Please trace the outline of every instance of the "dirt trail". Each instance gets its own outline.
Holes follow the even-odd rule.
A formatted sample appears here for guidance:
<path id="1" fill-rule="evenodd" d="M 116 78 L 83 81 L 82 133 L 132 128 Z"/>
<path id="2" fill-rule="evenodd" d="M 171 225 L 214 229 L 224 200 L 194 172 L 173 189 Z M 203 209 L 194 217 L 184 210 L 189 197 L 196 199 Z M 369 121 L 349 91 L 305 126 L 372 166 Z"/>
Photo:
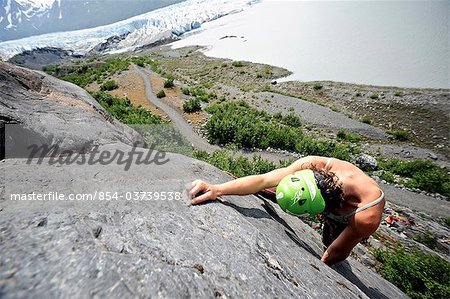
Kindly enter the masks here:
<path id="1" fill-rule="evenodd" d="M 165 112 L 172 121 L 174 125 L 180 132 L 192 145 L 195 149 L 206 151 L 210 153 L 216 150 L 223 149 L 219 146 L 210 144 L 207 140 L 202 138 L 194 131 L 192 127 L 175 108 L 172 107 L 157 98 L 153 92 L 151 83 L 148 76 L 156 76 L 156 74 L 146 69 L 143 69 L 133 64 L 133 69 L 142 77 L 145 83 L 146 95 L 149 102 Z M 291 154 L 286 154 L 263 151 L 254 153 L 255 152 L 247 152 L 240 149 L 239 154 L 247 157 L 251 157 L 257 154 L 263 158 L 276 163 L 283 159 L 296 158 Z"/>

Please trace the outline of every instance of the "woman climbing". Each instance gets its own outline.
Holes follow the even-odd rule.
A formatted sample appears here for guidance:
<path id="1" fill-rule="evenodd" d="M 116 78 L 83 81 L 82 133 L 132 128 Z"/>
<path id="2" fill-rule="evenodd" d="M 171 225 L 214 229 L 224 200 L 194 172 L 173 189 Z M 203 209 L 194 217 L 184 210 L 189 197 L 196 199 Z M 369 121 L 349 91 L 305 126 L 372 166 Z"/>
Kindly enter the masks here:
<path id="1" fill-rule="evenodd" d="M 201 180 L 195 180 L 191 186 L 190 193 L 193 205 L 225 195 L 246 195 L 256 193 L 264 189 L 276 187 L 277 200 L 283 211 L 296 215 L 306 214 L 315 215 L 320 214 L 323 222 L 323 230 L 322 241 L 327 248 L 322 257 L 322 261 L 331 266 L 346 259 L 354 247 L 363 239 L 374 233 L 380 224 L 385 201 L 383 192 L 375 181 L 353 164 L 333 158 L 314 156 L 310 156 L 299 159 L 289 166 L 263 174 L 244 177 L 221 184 L 213 185 Z"/>

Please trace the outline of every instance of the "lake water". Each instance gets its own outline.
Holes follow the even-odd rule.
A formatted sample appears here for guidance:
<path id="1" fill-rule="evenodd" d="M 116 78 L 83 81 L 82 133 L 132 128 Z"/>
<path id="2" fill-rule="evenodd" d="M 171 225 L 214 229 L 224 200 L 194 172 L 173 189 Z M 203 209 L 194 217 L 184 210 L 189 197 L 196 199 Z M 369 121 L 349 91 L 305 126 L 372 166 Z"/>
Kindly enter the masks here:
<path id="1" fill-rule="evenodd" d="M 297 1 L 263 1 L 242 12 L 221 18 L 203 25 L 201 29 L 193 32 L 180 41 L 173 43 L 174 48 L 189 45 L 204 45 L 209 47 L 204 53 L 210 56 L 265 63 L 283 67 L 294 73 L 284 80 L 298 80 L 303 81 L 326 80 L 386 86 L 442 88 L 450 88 L 449 65 L 449 49 L 450 31 L 449 27 L 450 1 L 313 1 L 309 2 Z M 222 38 L 225 36 L 237 36 L 230 38 Z"/>

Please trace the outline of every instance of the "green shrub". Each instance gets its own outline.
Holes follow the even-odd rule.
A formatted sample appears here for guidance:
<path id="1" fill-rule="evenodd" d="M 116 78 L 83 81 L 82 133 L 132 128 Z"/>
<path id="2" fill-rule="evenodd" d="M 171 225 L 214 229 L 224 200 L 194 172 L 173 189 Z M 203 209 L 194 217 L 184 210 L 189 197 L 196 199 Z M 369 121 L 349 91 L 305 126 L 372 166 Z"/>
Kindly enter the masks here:
<path id="1" fill-rule="evenodd" d="M 156 94 L 157 98 L 164 98 L 166 95 L 164 91 L 165 90 L 161 90 Z"/>
<path id="2" fill-rule="evenodd" d="M 399 97 L 403 96 L 403 93 L 399 91 L 398 91 L 396 92 L 395 92 L 394 96 Z"/>
<path id="3" fill-rule="evenodd" d="M 279 121 L 281 121 L 283 118 L 283 116 L 281 112 L 276 112 L 273 116 L 273 118 Z"/>
<path id="4" fill-rule="evenodd" d="M 379 159 L 378 164 L 380 168 L 410 179 L 406 184 L 407 187 L 420 189 L 425 191 L 439 193 L 446 196 L 450 196 L 450 176 L 447 170 L 442 168 L 430 161 L 424 160 L 404 161 L 397 159 Z"/>
<path id="5" fill-rule="evenodd" d="M 100 86 L 100 90 L 103 91 L 110 91 L 118 88 L 120 86 L 113 80 L 109 80 L 111 81 L 107 81 Z"/>
<path id="6" fill-rule="evenodd" d="M 450 298 L 450 263 L 435 255 L 431 254 L 426 254 L 415 250 L 411 252 L 407 252 L 404 248 L 400 247 L 391 252 L 383 251 L 378 249 L 374 251 L 374 256 L 382 265 L 376 270 L 386 279 L 398 287 L 409 296 L 414 299 L 419 298 L 433 299 L 436 298 Z"/>
<path id="7" fill-rule="evenodd" d="M 376 93 L 372 94 L 369 96 L 371 99 L 378 99 L 379 97 L 380 96 Z"/>
<path id="8" fill-rule="evenodd" d="M 190 91 L 189 87 L 185 86 L 184 85 L 181 89 L 182 93 L 185 95 L 190 95 Z"/>
<path id="9" fill-rule="evenodd" d="M 237 102 L 228 102 L 210 105 L 205 111 L 212 114 L 206 125 L 207 133 L 209 141 L 214 144 L 225 144 L 234 143 L 240 147 L 265 149 L 268 147 L 295 151 L 304 155 L 318 155 L 333 156 L 340 159 L 350 160 L 350 150 L 348 146 L 338 144 L 332 141 L 320 140 L 306 136 L 298 125 L 299 120 L 293 116 L 283 117 L 279 119 L 280 115 L 272 116 L 265 111 L 254 108 L 244 101 Z M 282 122 L 293 119 L 295 126 L 288 126 Z"/>
<path id="10" fill-rule="evenodd" d="M 345 139 L 347 134 L 346 135 L 346 131 L 344 129 L 340 129 L 337 134 L 337 137 L 341 139 Z"/>
<path id="11" fill-rule="evenodd" d="M 99 103 L 102 107 L 110 113 L 113 117 L 126 124 L 157 124 L 161 123 L 161 119 L 150 112 L 146 110 L 141 107 L 134 107 L 128 98 L 121 98 L 113 96 L 103 91 L 90 93 Z"/>
<path id="12" fill-rule="evenodd" d="M 408 131 L 401 129 L 396 129 L 398 130 L 393 130 L 389 132 L 388 133 L 393 136 L 393 138 L 400 141 L 404 141 L 408 140 L 409 135 Z"/>
<path id="13" fill-rule="evenodd" d="M 237 67 L 242 67 L 243 65 L 244 64 L 240 61 L 233 61 L 232 64 L 232 66 Z"/>
<path id="14" fill-rule="evenodd" d="M 351 152 L 349 148 L 345 145 L 330 141 L 324 140 L 317 140 L 314 138 L 306 136 L 296 144 L 296 151 L 304 155 L 314 155 L 334 157 L 338 159 L 349 161 L 351 160 Z"/>
<path id="15" fill-rule="evenodd" d="M 174 85 L 174 79 L 172 78 L 167 78 L 164 83 L 164 88 L 172 88 Z"/>
<path id="16" fill-rule="evenodd" d="M 57 76 L 60 70 L 60 67 L 57 65 L 47 65 L 49 66 L 45 66 L 41 69 L 46 73 L 52 75 Z"/>
<path id="17" fill-rule="evenodd" d="M 117 73 L 127 70 L 129 66 L 130 61 L 117 58 L 107 58 L 94 64 L 94 60 L 88 60 L 86 64 L 70 66 L 71 67 L 61 68 L 57 75 L 60 79 L 71 82 L 81 87 L 84 87 L 92 83 L 97 81 L 101 82 L 102 80 L 107 78 Z"/>
<path id="18" fill-rule="evenodd" d="M 386 181 L 387 182 L 391 183 L 395 183 L 395 177 L 393 173 L 389 171 L 386 171 L 382 173 L 380 177 L 381 179 Z"/>
<path id="19" fill-rule="evenodd" d="M 315 83 L 313 86 L 314 90 L 321 90 L 323 87 L 324 86 L 320 83 Z"/>
<path id="20" fill-rule="evenodd" d="M 258 154 L 254 156 L 250 159 L 246 157 L 240 156 L 236 157 L 235 154 L 233 155 L 228 154 L 227 150 L 219 150 L 209 154 L 204 151 L 195 151 L 192 156 L 197 159 L 202 160 L 211 164 L 218 168 L 229 172 L 239 177 L 245 176 L 265 173 L 275 169 L 275 165 L 271 162 L 261 158 Z"/>
<path id="21" fill-rule="evenodd" d="M 446 225 L 449 227 L 450 227 L 450 216 L 446 217 L 445 218 L 444 216 L 443 221 L 445 224 Z"/>
<path id="22" fill-rule="evenodd" d="M 280 121 L 284 124 L 291 127 L 301 127 L 301 123 L 300 118 L 296 115 L 292 113 L 290 113 L 282 117 Z M 274 116 L 275 118 L 275 115 Z"/>
<path id="23" fill-rule="evenodd" d="M 183 105 L 183 110 L 188 113 L 196 112 L 201 110 L 201 103 L 199 99 L 195 98 L 196 99 L 190 99 L 184 102 Z"/>
<path id="24" fill-rule="evenodd" d="M 372 120 L 371 116 L 366 114 L 362 116 L 361 121 L 361 122 L 371 125 L 373 121 Z"/>
<path id="25" fill-rule="evenodd" d="M 147 64 L 150 65 L 151 65 L 152 69 L 156 67 L 156 64 L 150 57 L 146 56 L 142 56 L 138 57 L 132 57 L 128 59 L 130 62 L 134 63 L 139 66 L 141 67 L 145 67 Z"/>
<path id="26" fill-rule="evenodd" d="M 346 133 L 345 129 L 340 129 L 337 133 L 337 138 L 339 139 L 348 141 L 352 143 L 356 143 L 360 141 L 361 141 L 361 136 L 355 133 Z"/>
<path id="27" fill-rule="evenodd" d="M 198 99 L 203 102 L 209 102 L 210 99 L 217 98 L 217 95 L 214 93 L 209 93 L 205 91 L 202 87 L 198 86 L 195 86 L 189 89 L 189 94 L 196 97 Z"/>
<path id="28" fill-rule="evenodd" d="M 413 236 L 413 239 L 418 242 L 423 244 L 429 248 L 431 249 L 435 249 L 436 248 L 438 243 L 436 234 L 430 231 L 426 231 L 425 233 L 421 234 L 417 234 Z"/>

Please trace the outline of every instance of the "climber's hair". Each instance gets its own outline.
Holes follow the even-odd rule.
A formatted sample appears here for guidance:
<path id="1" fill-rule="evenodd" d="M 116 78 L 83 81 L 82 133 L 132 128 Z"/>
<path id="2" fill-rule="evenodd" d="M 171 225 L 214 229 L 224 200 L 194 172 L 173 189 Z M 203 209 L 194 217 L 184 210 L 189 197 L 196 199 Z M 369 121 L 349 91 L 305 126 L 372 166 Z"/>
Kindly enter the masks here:
<path id="1" fill-rule="evenodd" d="M 325 201 L 325 209 L 323 213 L 329 213 L 340 207 L 344 201 L 342 185 L 337 176 L 332 172 L 326 171 L 314 164 L 311 164 L 309 168 L 313 171 L 319 189 Z"/>

